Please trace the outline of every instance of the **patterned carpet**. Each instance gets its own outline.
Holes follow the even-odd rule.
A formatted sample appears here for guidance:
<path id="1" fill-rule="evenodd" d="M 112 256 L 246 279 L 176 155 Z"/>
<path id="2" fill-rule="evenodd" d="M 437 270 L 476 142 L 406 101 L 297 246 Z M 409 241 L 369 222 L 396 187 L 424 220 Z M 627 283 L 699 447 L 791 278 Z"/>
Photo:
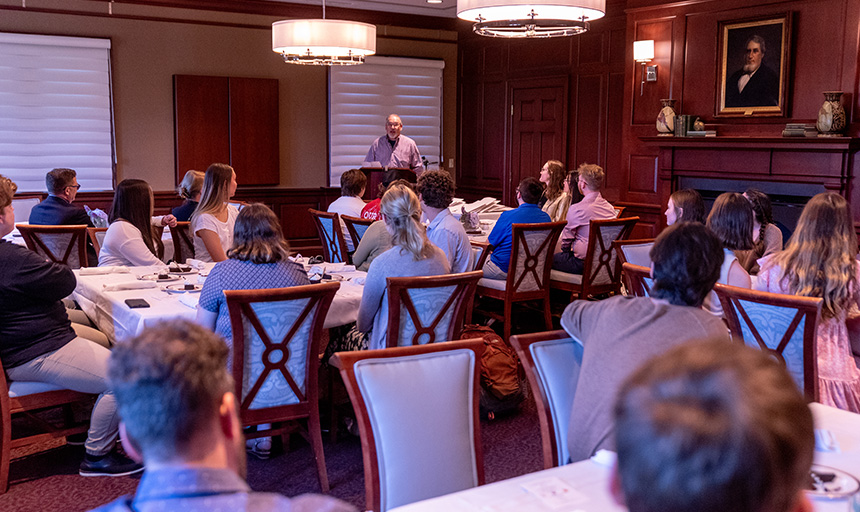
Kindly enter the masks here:
<path id="1" fill-rule="evenodd" d="M 77 473 L 84 447 L 67 446 L 60 440 L 14 451 L 10 472 L 11 486 L 9 492 L 0 496 L 0 510 L 7 512 L 38 512 L 53 510 L 66 512 L 85 511 L 134 491 L 139 480 L 134 477 L 104 478 L 82 478 Z M 493 482 L 542 469 L 540 432 L 534 404 L 528 397 L 518 414 L 489 421 L 483 419 L 481 432 L 484 456 L 486 483 Z M 300 436 L 293 436 L 291 449 L 264 462 L 248 457 L 248 480 L 251 487 L 259 491 L 279 492 L 287 496 L 319 491 L 315 468 L 310 448 Z M 364 502 L 364 483 L 360 444 L 358 438 L 344 433 L 336 444 L 329 443 L 327 434 L 323 436 L 326 460 L 332 495 L 352 503 L 363 510 Z"/>

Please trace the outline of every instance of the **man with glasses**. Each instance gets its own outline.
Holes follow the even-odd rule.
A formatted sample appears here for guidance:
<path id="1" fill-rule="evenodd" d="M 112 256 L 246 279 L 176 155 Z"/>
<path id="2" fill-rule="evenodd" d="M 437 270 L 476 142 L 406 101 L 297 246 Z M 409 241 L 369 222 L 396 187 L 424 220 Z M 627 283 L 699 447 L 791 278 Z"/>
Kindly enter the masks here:
<path id="1" fill-rule="evenodd" d="M 30 213 L 29 223 L 37 225 L 80 225 L 84 224 L 90 227 L 94 226 L 85 210 L 80 206 L 72 204 L 81 186 L 76 180 L 76 171 L 66 168 L 55 168 L 46 174 L 46 185 L 49 196 L 43 201 L 33 207 Z M 87 257 L 89 262 L 97 262 L 98 258 L 93 247 L 88 240 L 87 249 Z"/>
<path id="2" fill-rule="evenodd" d="M 401 135 L 403 126 L 400 117 L 394 113 L 387 117 L 386 128 L 386 134 L 376 139 L 370 147 L 365 158 L 365 162 L 379 162 L 384 168 L 408 168 L 420 174 L 425 170 L 416 144 L 411 138 Z"/>

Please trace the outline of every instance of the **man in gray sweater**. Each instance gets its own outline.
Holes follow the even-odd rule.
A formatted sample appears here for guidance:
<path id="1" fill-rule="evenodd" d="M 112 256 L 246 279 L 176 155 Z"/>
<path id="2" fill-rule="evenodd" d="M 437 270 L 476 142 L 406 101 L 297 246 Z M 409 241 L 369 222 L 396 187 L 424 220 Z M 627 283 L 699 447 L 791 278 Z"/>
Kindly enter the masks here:
<path id="1" fill-rule="evenodd" d="M 705 226 L 697 223 L 679 223 L 668 228 L 657 238 L 650 254 L 654 281 L 650 297 L 617 296 L 600 302 L 575 301 L 566 308 L 561 319 L 562 327 L 583 345 L 583 357 L 573 402 L 568 432 L 568 445 L 572 462 L 590 458 L 598 449 L 614 449 L 612 411 L 613 402 L 622 382 L 644 362 L 678 345 L 698 340 L 719 339 L 729 342 L 727 329 L 721 320 L 700 308 L 703 300 L 718 279 L 723 258 L 721 243 Z"/>

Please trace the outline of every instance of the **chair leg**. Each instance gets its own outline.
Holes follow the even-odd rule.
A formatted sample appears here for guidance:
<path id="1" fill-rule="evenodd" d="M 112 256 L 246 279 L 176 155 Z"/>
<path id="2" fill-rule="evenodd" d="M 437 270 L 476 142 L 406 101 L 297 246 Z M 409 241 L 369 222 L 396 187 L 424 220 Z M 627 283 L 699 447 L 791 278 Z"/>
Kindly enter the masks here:
<path id="1" fill-rule="evenodd" d="M 330 489 L 325 462 L 321 433 L 321 429 L 318 404 L 311 405 L 310 415 L 308 419 L 308 426 L 309 434 L 314 455 L 316 461 L 319 481 L 321 487 L 322 493 L 328 493 Z"/>
<path id="2" fill-rule="evenodd" d="M 512 303 L 509 301 L 505 301 L 503 306 L 504 316 L 504 325 L 503 329 L 504 335 L 504 342 L 510 346 L 510 341 L 512 321 Z"/>
<path id="3" fill-rule="evenodd" d="M 3 405 L 2 417 L 0 427 L 0 494 L 4 494 L 8 491 L 9 483 L 11 431 L 11 416 L 9 413 L 9 401 L 8 396 L 0 399 L 4 401 Z"/>
<path id="4" fill-rule="evenodd" d="M 548 331 L 553 329 L 552 320 L 550 301 L 549 297 L 542 300 L 543 304 L 544 313 L 545 321 L 545 326 Z"/>

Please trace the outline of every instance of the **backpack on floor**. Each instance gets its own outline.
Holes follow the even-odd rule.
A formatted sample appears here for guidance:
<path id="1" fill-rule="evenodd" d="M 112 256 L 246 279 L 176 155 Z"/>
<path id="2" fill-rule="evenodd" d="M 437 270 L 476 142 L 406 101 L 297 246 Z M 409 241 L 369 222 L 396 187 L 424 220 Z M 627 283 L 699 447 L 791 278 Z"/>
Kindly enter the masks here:
<path id="1" fill-rule="evenodd" d="M 486 416 L 490 419 L 494 418 L 496 414 L 516 410 L 524 398 L 523 385 L 519 376 L 519 361 L 514 350 L 505 343 L 502 338 L 489 327 L 472 324 L 464 326 L 460 339 L 483 338 L 484 342 L 480 380 L 481 385 L 480 406 L 482 416 Z"/>

